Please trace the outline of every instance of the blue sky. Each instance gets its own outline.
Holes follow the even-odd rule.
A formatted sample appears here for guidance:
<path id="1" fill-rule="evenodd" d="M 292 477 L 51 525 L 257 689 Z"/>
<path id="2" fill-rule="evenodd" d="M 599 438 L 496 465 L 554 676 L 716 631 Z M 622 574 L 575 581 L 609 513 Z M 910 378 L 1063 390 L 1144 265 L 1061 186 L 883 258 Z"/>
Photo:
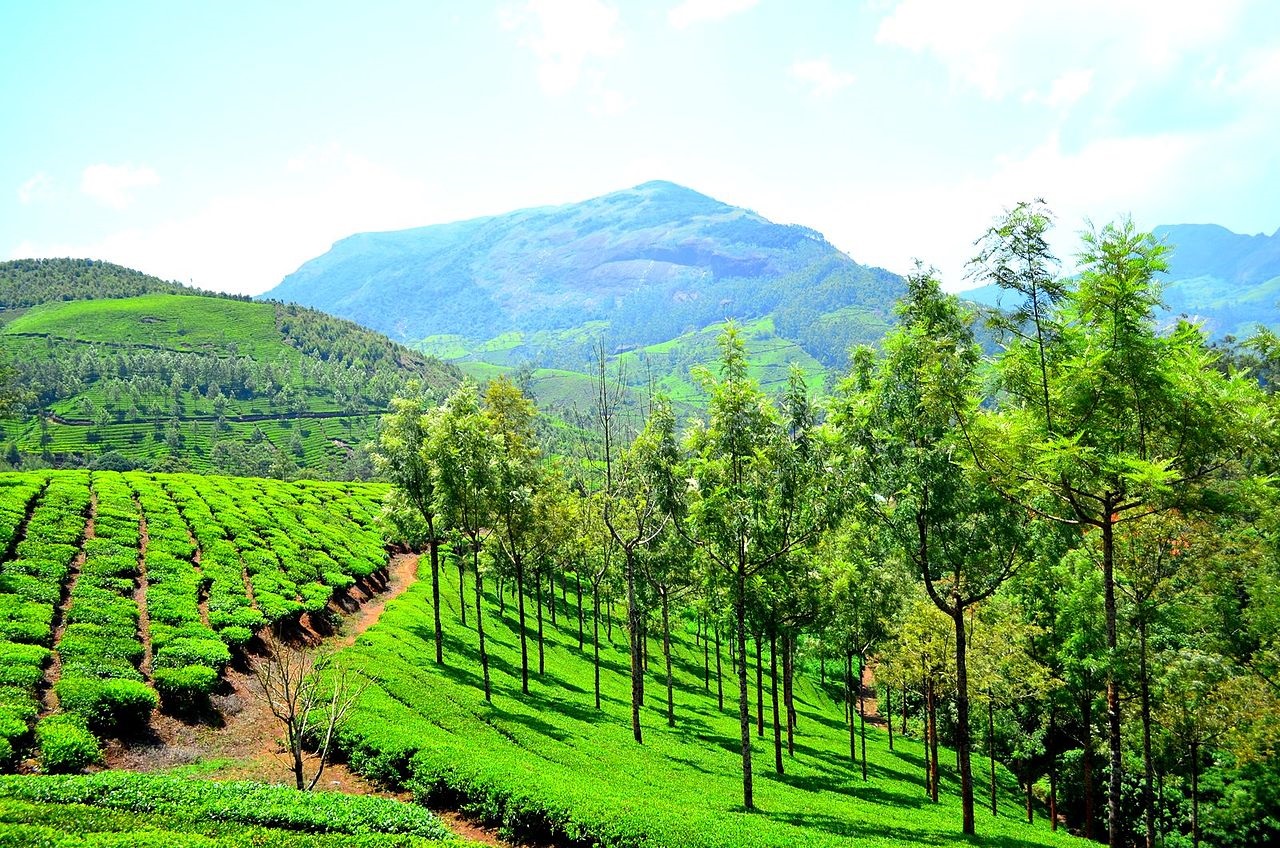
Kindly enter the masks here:
<path id="1" fill-rule="evenodd" d="M 1273 1 L 929 0 L 732 0 L 335 3 L 191 2 L 0 2 L 0 87 L 5 125 L 0 135 L 0 258 L 73 255 L 101 258 L 210 288 L 257 293 L 353 232 L 409 227 L 591 197 L 652 179 L 670 179 L 779 221 L 813 226 L 858 261 L 905 271 L 914 257 L 941 268 L 949 288 L 961 288 L 972 241 L 1001 209 L 1023 198 L 1043 195 L 1060 218 L 1059 250 L 1069 255 L 1085 216 L 1101 222 L 1129 212 L 1140 225 L 1211 221 L 1248 234 L 1280 229 L 1280 10 Z"/>

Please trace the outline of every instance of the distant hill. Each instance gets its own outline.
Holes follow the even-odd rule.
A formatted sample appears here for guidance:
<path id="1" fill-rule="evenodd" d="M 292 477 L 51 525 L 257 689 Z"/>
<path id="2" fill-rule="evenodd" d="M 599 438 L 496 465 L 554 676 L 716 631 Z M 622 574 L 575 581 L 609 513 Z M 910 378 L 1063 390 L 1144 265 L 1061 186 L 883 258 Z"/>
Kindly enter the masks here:
<path id="1" fill-rule="evenodd" d="M 335 244 L 329 252 L 303 265 L 263 297 L 305 304 L 347 318 L 447 358 L 505 364 L 522 362 L 548 368 L 579 368 L 602 337 L 614 352 L 663 343 L 729 318 L 745 321 L 772 318 L 771 330 L 827 365 L 842 365 L 849 345 L 878 339 L 904 286 L 901 277 L 857 264 L 810 228 L 772 223 L 759 215 L 669 182 L 652 182 L 582 202 L 395 232 L 356 235 Z"/>
<path id="2" fill-rule="evenodd" d="M 37 277 L 41 284 L 2 316 L 0 348 L 29 397 L 29 415 L 4 423 L 4 438 L 20 453 L 61 464 L 95 462 L 253 474 L 281 474 L 297 468 L 326 477 L 359 474 L 360 444 L 371 434 L 378 415 L 411 378 L 444 395 L 462 377 L 456 367 L 408 349 L 358 325 L 303 307 L 205 295 L 117 266 L 80 260 L 44 260 L 0 266 L 0 279 Z"/>
<path id="3" fill-rule="evenodd" d="M 1274 329 L 1280 328 L 1280 230 L 1271 235 L 1242 235 L 1213 224 L 1158 225 L 1152 232 L 1172 248 L 1168 273 L 1164 275 L 1163 294 L 1169 316 L 1185 315 L 1201 322 L 1212 336 L 1219 338 L 1227 335 L 1248 336 L 1258 323 Z M 960 293 L 962 297 L 989 305 L 998 305 L 1001 291 L 993 285 Z"/>

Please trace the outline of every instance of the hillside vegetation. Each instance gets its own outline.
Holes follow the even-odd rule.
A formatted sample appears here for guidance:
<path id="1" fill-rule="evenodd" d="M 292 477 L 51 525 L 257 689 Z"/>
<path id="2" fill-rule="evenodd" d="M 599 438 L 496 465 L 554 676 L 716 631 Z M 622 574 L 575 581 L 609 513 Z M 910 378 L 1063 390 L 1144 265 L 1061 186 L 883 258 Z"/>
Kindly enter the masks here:
<path id="1" fill-rule="evenodd" d="M 882 725 L 867 728 L 867 781 L 850 755 L 850 733 L 839 685 L 821 686 L 815 666 L 796 676 L 794 697 L 798 713 L 795 754 L 785 757 L 785 775 L 775 775 L 762 756 L 755 812 L 742 811 L 736 692 L 727 640 L 707 661 L 692 616 L 679 620 L 673 635 L 676 726 L 667 728 L 661 641 L 656 630 L 649 641 L 649 688 L 643 713 L 644 745 L 635 744 L 628 721 L 630 689 L 626 628 L 603 598 L 599 625 L 602 707 L 594 708 L 592 599 L 588 585 L 582 607 L 571 579 L 545 594 L 539 624 L 544 634 L 545 671 L 531 674 L 529 695 L 522 695 L 517 605 L 509 579 L 500 599 L 488 581 L 484 596 L 484 624 L 493 694 L 491 705 L 483 699 L 472 608 L 469 627 L 462 625 L 456 570 L 446 566 L 441 589 L 446 663 L 434 664 L 430 580 L 421 581 L 387 607 L 381 621 L 341 655 L 365 670 L 376 683 L 363 697 L 341 740 L 353 766 L 369 775 L 412 787 L 419 798 L 462 798 L 466 808 L 526 837 L 556 836 L 610 846 L 652 845 L 762 848 L 766 846 L 897 846 L 956 843 L 960 810 L 950 769 L 943 781 L 943 801 L 934 805 L 926 792 L 919 723 L 912 719 L 915 738 L 896 737 L 891 752 Z M 1043 817 L 1029 826 L 1012 813 L 1019 805 L 1016 781 L 1002 769 L 999 786 L 1008 815 L 987 818 L 982 827 L 988 845 L 1081 845 L 1064 832 L 1052 833 Z M 531 642 L 536 602 L 529 598 Z M 470 574 L 464 592 L 471 604 Z"/>
<path id="2" fill-rule="evenodd" d="M 4 425 L 13 453 L 40 456 L 56 462 L 86 461 L 111 452 L 113 467 L 133 465 L 280 476 L 300 467 L 331 476 L 368 474 L 356 448 L 368 438 L 390 398 L 413 378 L 442 393 L 458 381 L 456 368 L 407 349 L 356 325 L 301 307 L 188 294 L 148 293 L 131 297 L 83 300 L 55 300 L 27 307 L 0 327 L 0 345 L 27 397 L 29 415 Z M 90 292 L 113 291 L 114 271 L 100 285 L 86 279 L 79 264 L 65 262 L 66 278 Z M 126 279 L 150 286 L 150 277 Z"/>
<path id="3" fill-rule="evenodd" d="M 90 776 L 0 777 L 0 846 L 19 848 L 72 848 L 119 846 L 166 848 L 286 848 L 303 844 L 317 848 L 419 848 L 446 840 L 449 834 L 435 817 L 422 808 L 381 798 L 306 792 L 245 782 L 212 783 L 162 776 L 106 772 Z"/>

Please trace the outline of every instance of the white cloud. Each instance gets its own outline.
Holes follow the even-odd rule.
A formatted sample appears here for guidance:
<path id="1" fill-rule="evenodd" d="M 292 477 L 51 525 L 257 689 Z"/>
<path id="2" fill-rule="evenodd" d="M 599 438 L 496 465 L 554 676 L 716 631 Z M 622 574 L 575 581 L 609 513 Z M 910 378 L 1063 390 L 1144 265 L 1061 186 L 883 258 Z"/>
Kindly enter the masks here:
<path id="1" fill-rule="evenodd" d="M 1039 102 L 1056 109 L 1067 109 L 1083 98 L 1089 91 L 1092 85 L 1094 73 L 1091 69 L 1076 69 L 1065 72 L 1052 82 L 1047 93 L 1041 94 L 1035 91 L 1028 91 L 1024 97 L 1025 102 Z"/>
<path id="2" fill-rule="evenodd" d="M 52 194 L 53 186 L 53 181 L 44 171 L 35 174 L 23 183 L 17 190 L 17 196 L 20 203 L 26 205 L 46 199 Z"/>
<path id="3" fill-rule="evenodd" d="M 1196 0 L 1135 0 L 1119 4 L 1108 0 L 1045 0 L 1032 4 L 1017 0 L 973 0 L 961 4 L 950 0 L 899 0 L 881 21 L 875 37 L 878 43 L 900 46 L 917 53 L 932 55 L 945 66 L 953 80 L 975 89 L 988 99 L 1002 99 L 1016 90 L 1046 92 L 1039 99 L 1051 98 L 1053 84 L 1083 62 L 1116 77 L 1160 76 L 1176 64 L 1196 58 L 1198 52 L 1221 41 L 1230 32 L 1242 9 L 1243 0 L 1206 3 Z"/>
<path id="4" fill-rule="evenodd" d="M 262 293 L 306 261 L 327 251 L 334 241 L 358 232 L 398 229 L 454 218 L 445 195 L 338 145 L 315 146 L 280 164 L 278 172 L 247 189 L 209 198 L 190 215 L 150 226 L 125 228 L 92 241 L 56 243 L 27 240 L 8 251 L 13 258 L 73 256 L 108 260 L 166 278 L 229 292 Z"/>
<path id="5" fill-rule="evenodd" d="M 159 184 L 159 176 L 152 168 L 143 166 L 96 164 L 85 168 L 82 175 L 81 188 L 83 193 L 104 205 L 119 210 L 125 209 L 133 203 L 135 190 Z"/>
<path id="6" fill-rule="evenodd" d="M 623 48 L 623 40 L 617 29 L 619 10 L 598 0 L 530 0 L 520 7 L 508 7 L 500 10 L 500 22 L 504 29 L 520 33 L 520 45 L 530 48 L 538 63 L 538 79 L 543 92 L 554 97 L 565 95 L 576 88 L 588 63 L 615 55 Z"/>
<path id="7" fill-rule="evenodd" d="M 748 10 L 757 5 L 758 0 L 686 0 L 668 11 L 668 22 L 675 29 L 682 30 L 699 23 L 719 21 Z"/>
<path id="8" fill-rule="evenodd" d="M 790 76 L 811 86 L 810 93 L 816 97 L 829 97 L 854 83 L 856 78 L 852 73 L 834 68 L 828 58 L 822 58 L 794 62 L 789 71 Z"/>

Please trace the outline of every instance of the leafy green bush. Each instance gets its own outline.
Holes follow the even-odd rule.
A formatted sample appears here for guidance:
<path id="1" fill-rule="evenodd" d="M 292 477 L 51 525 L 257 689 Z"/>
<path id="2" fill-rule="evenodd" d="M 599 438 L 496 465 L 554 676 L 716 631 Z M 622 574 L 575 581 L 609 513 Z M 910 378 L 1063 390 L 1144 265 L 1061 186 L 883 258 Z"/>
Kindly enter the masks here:
<path id="1" fill-rule="evenodd" d="M 202 705 L 214 690 L 218 680 L 218 673 L 213 669 L 204 665 L 189 665 L 181 667 L 156 669 L 153 676 L 153 682 L 167 708 L 171 709 L 184 710 Z"/>
<path id="2" fill-rule="evenodd" d="M 98 679 L 64 675 L 55 687 L 62 709 L 83 716 L 90 727 L 99 732 L 126 732 L 147 722 L 151 712 L 159 703 L 157 694 L 142 682 L 126 679 Z"/>
<path id="3" fill-rule="evenodd" d="M 40 751 L 40 763 L 43 771 L 50 774 L 74 772 L 102 761 L 101 751 L 97 740 L 89 730 L 84 719 L 78 715 L 67 713 L 60 713 L 45 717 L 36 725 L 36 735 Z"/>
<path id="4" fill-rule="evenodd" d="M 176 668 L 195 664 L 204 665 L 219 671 L 230 661 L 230 653 L 226 644 L 217 638 L 202 638 L 182 637 L 174 639 L 158 651 L 155 656 L 155 668 Z"/>

